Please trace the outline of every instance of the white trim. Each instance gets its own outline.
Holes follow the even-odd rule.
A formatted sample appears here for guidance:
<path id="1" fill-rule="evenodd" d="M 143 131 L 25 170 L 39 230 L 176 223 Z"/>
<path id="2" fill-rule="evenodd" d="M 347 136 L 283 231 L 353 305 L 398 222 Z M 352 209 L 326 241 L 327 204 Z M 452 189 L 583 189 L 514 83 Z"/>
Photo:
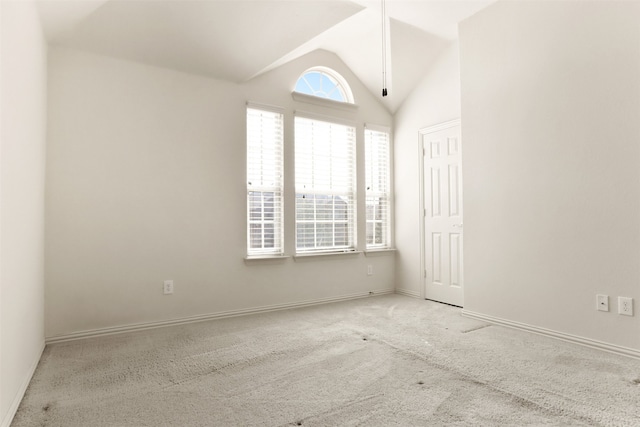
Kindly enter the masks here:
<path id="1" fill-rule="evenodd" d="M 364 128 L 365 130 L 369 130 L 386 133 L 389 134 L 389 140 L 391 146 L 391 127 L 382 125 L 378 125 L 369 123 L 364 123 Z"/>
<path id="2" fill-rule="evenodd" d="M 352 103 L 337 101 L 325 98 L 322 98 L 294 91 L 291 95 L 293 100 L 299 102 L 316 105 L 324 107 L 339 109 L 347 111 L 357 111 L 359 105 Z"/>
<path id="3" fill-rule="evenodd" d="M 251 101 L 247 101 L 246 104 L 247 108 L 255 109 L 259 110 L 263 110 L 275 113 L 283 114 L 283 116 L 285 112 L 285 108 L 268 104 L 264 104 Z"/>
<path id="4" fill-rule="evenodd" d="M 292 257 L 282 254 L 276 254 L 272 255 L 268 254 L 258 254 L 256 255 L 249 255 L 245 256 L 244 260 L 249 262 L 250 261 L 276 260 L 284 260 Z"/>
<path id="5" fill-rule="evenodd" d="M 43 352 L 45 348 L 45 342 L 43 342 L 40 350 L 36 358 L 32 363 L 27 375 L 24 380 L 20 388 L 16 394 L 13 401 L 0 425 L 0 427 L 10 427 L 11 424 L 16 414 L 20 404 L 31 381 L 41 358 Z"/>
<path id="6" fill-rule="evenodd" d="M 457 126 L 461 124 L 461 120 L 459 119 L 455 119 L 450 121 L 449 121 L 438 124 L 420 129 L 419 131 L 420 135 L 427 134 L 440 131 L 446 129 Z"/>
<path id="7" fill-rule="evenodd" d="M 390 248 L 371 248 L 364 251 L 365 256 L 369 256 L 388 255 L 393 255 L 397 250 L 398 249 L 394 248 L 388 247 Z"/>
<path id="8" fill-rule="evenodd" d="M 424 195 L 424 164 L 425 148 L 423 144 L 423 135 L 439 131 L 461 125 L 461 119 L 456 119 L 419 129 L 418 134 L 418 141 L 419 183 L 419 206 L 420 210 L 419 215 L 420 249 L 420 298 L 426 299 L 426 286 L 427 278 L 426 271 L 427 267 L 425 261 L 425 228 L 424 226 L 426 209 Z"/>
<path id="9" fill-rule="evenodd" d="M 315 120 L 339 125 L 348 126 L 354 128 L 357 132 L 358 128 L 358 122 L 349 118 L 342 116 L 338 116 L 323 114 L 312 112 L 305 110 L 294 110 L 294 119 L 298 117 L 310 120 Z"/>
<path id="10" fill-rule="evenodd" d="M 468 310 L 462 309 L 462 315 L 471 318 L 536 334 L 576 344 L 619 355 L 640 359 L 640 350 L 616 345 L 583 337 L 552 330 L 527 324 L 509 320 L 474 312 Z"/>
<path id="11" fill-rule="evenodd" d="M 46 338 L 46 344 L 50 344 L 124 333 L 140 331 L 170 326 L 187 324 L 201 322 L 218 319 L 263 313 L 304 307 L 364 298 L 373 295 L 393 294 L 393 289 L 380 289 L 378 290 L 357 293 L 335 297 L 322 298 L 291 303 L 256 307 L 252 308 L 226 311 L 201 315 L 180 318 L 163 321 L 139 323 L 120 326 L 95 329 L 67 334 L 63 334 Z"/>
<path id="12" fill-rule="evenodd" d="M 305 258 L 309 258 L 327 256 L 334 256 L 353 255 L 357 255 L 362 253 L 362 251 L 348 249 L 342 251 L 338 250 L 324 251 L 313 251 L 296 253 L 293 257 L 296 260 Z"/>
<path id="13" fill-rule="evenodd" d="M 394 293 L 398 294 L 414 298 L 423 299 L 420 293 L 415 291 L 401 288 L 396 288 Z"/>
<path id="14" fill-rule="evenodd" d="M 418 153 L 417 157 L 419 165 L 418 164 L 419 176 L 419 218 L 420 258 L 419 262 L 420 268 L 419 280 L 420 288 L 420 298 L 424 299 L 426 296 L 426 274 L 425 251 L 425 228 L 424 224 L 425 220 L 424 180 L 424 147 L 422 135 L 422 130 L 418 130 Z"/>

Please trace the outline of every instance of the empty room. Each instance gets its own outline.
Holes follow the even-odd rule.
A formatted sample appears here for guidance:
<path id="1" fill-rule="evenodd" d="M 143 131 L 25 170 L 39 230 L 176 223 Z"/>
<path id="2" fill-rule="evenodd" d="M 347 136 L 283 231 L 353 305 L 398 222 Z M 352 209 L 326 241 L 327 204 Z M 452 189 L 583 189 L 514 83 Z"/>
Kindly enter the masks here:
<path id="1" fill-rule="evenodd" d="M 0 0 L 0 30 L 0 427 L 50 426 L 640 426 L 640 51 L 640 1 L 518 0 Z"/>

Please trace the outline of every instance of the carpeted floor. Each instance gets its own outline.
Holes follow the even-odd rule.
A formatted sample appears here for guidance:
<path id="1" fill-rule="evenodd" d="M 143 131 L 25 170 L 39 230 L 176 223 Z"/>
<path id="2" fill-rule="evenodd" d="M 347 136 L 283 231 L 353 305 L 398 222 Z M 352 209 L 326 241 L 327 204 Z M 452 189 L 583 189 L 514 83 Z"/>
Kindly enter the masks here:
<path id="1" fill-rule="evenodd" d="M 453 426 L 573 426 L 577 425 L 640 426 L 640 361 L 461 317 L 459 308 L 397 295 L 387 295 L 326 305 L 198 323 L 52 345 L 47 347 L 12 426 Z"/>

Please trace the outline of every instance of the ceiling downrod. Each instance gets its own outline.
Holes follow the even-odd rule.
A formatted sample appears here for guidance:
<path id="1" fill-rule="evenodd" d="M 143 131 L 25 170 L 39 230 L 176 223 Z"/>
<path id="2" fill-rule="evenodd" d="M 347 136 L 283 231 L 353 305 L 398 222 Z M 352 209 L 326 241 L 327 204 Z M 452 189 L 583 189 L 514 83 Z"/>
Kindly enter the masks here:
<path id="1" fill-rule="evenodd" d="M 386 0 L 381 0 L 382 34 L 382 97 L 386 97 L 388 95 L 387 88 L 387 81 L 386 77 L 387 71 L 387 39 L 386 16 Z"/>

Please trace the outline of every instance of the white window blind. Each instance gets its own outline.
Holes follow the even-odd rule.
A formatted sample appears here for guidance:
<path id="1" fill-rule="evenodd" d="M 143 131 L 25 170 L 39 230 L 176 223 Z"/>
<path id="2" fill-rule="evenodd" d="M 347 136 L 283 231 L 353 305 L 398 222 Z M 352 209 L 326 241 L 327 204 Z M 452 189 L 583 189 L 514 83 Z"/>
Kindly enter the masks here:
<path id="1" fill-rule="evenodd" d="M 296 200 L 296 248 L 298 253 L 319 252 L 329 252 L 354 250 L 355 244 L 355 127 L 300 117 L 295 118 L 295 178 Z"/>
<path id="2" fill-rule="evenodd" d="M 366 208 L 366 240 L 368 249 L 385 248 L 390 247 L 390 215 L 391 211 L 390 188 L 390 142 L 389 133 L 374 130 L 366 129 L 365 134 Z"/>
<path id="3" fill-rule="evenodd" d="M 248 221 L 248 255 L 275 255 L 283 253 L 283 114 L 249 107 L 247 111 L 247 199 Z"/>

